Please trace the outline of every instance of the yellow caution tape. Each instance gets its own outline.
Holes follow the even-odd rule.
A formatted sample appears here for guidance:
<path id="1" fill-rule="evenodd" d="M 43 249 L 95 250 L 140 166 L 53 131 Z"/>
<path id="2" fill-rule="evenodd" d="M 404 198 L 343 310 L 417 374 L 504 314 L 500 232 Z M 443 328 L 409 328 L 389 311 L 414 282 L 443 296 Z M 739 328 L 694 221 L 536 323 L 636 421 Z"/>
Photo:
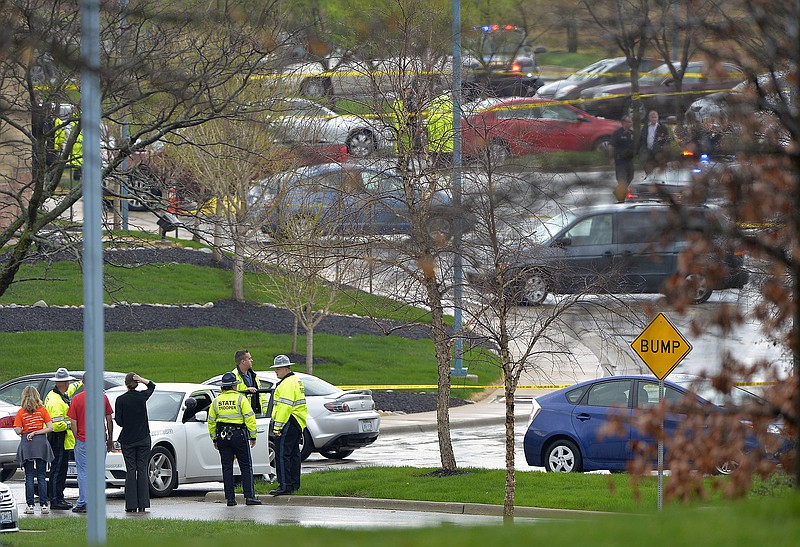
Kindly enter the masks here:
<path id="1" fill-rule="evenodd" d="M 399 390 L 422 389 L 431 389 L 436 390 L 439 386 L 435 384 L 423 384 L 391 385 L 339 385 L 338 387 L 343 390 L 357 390 L 361 389 L 380 390 Z M 545 384 L 543 385 L 518 385 L 515 389 L 531 389 L 535 390 L 554 389 L 560 389 L 570 387 L 576 384 Z M 500 385 L 471 385 L 455 384 L 450 386 L 451 389 L 501 389 L 506 386 Z M 778 382 L 765 381 L 767 382 L 737 382 L 733 385 L 740 386 L 753 386 L 776 385 Z"/>

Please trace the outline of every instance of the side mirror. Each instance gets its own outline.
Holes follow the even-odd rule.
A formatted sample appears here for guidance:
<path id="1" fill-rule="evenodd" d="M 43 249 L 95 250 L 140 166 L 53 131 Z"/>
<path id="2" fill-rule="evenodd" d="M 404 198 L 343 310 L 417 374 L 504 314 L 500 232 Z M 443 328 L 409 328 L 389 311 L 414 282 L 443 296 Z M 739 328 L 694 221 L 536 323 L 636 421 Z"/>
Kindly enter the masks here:
<path id="1" fill-rule="evenodd" d="M 547 52 L 547 48 L 543 46 L 536 46 L 533 51 L 534 51 L 535 54 L 540 54 L 545 53 Z"/>
<path id="2" fill-rule="evenodd" d="M 554 246 L 562 248 L 565 247 L 571 246 L 572 241 L 570 237 L 560 237 L 554 241 Z"/>
<path id="3" fill-rule="evenodd" d="M 664 85 L 668 87 L 673 86 L 674 84 L 674 80 L 673 78 L 669 78 L 664 81 Z"/>
<path id="4" fill-rule="evenodd" d="M 193 419 L 196 421 L 201 422 L 207 422 L 208 420 L 208 411 L 204 410 L 196 413 Z"/>
<path id="5" fill-rule="evenodd" d="M 586 116 L 582 115 L 578 115 L 576 119 L 576 121 L 581 122 L 588 122 L 590 121 Z"/>

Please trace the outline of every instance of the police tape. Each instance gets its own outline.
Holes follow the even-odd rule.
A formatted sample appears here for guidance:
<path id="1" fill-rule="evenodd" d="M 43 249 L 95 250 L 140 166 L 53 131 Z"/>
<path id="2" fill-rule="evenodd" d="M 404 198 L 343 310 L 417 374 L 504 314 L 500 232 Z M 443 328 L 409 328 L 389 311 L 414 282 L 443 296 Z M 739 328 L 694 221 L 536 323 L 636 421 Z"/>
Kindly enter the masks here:
<path id="1" fill-rule="evenodd" d="M 439 386 L 435 384 L 409 384 L 405 385 L 391 384 L 385 385 L 337 385 L 341 390 L 361 390 L 365 389 L 376 390 L 396 390 L 429 389 L 436 390 Z M 517 385 L 515 389 L 550 390 L 567 388 L 577 384 L 543 384 L 539 385 Z M 505 385 L 474 385 L 452 384 L 449 389 L 475 389 L 479 390 L 488 389 L 503 389 Z M 745 386 L 749 387 L 758 386 L 777 385 L 779 382 L 771 381 L 752 381 L 750 382 L 735 382 L 734 386 Z"/>

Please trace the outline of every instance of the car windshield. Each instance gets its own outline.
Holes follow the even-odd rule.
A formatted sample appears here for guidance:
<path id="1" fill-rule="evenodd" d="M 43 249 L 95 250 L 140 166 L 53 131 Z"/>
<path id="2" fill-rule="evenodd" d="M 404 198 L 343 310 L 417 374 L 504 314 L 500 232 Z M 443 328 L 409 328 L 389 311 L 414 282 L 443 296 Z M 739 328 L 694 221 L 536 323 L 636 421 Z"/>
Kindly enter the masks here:
<path id="1" fill-rule="evenodd" d="M 532 239 L 537 243 L 543 244 L 550 240 L 554 235 L 558 233 L 575 220 L 576 215 L 569 211 L 562 211 L 551 217 L 543 219 L 540 226 L 535 229 L 532 234 Z"/>
<path id="2" fill-rule="evenodd" d="M 718 406 L 729 407 L 739 407 L 764 404 L 764 400 L 760 397 L 740 386 L 734 386 L 729 394 L 724 394 L 713 387 L 710 382 L 705 380 L 701 381 L 694 379 L 681 379 L 673 382 L 683 387 L 692 391 L 705 400 L 710 402 Z"/>
<path id="3" fill-rule="evenodd" d="M 181 391 L 170 391 L 156 390 L 147 401 L 147 409 L 149 421 L 155 421 L 172 422 L 176 421 L 185 393 Z M 114 391 L 106 394 L 113 409 L 117 398 L 127 391 Z"/>
<path id="4" fill-rule="evenodd" d="M 661 83 L 666 78 L 672 75 L 668 64 L 662 64 L 662 65 L 642 75 L 639 80 L 639 85 L 656 85 Z"/>
<path id="5" fill-rule="evenodd" d="M 589 81 L 597 78 L 599 74 L 607 73 L 617 65 L 617 61 L 611 60 L 602 60 L 579 70 L 570 76 L 565 80 L 571 83 L 575 83 Z"/>

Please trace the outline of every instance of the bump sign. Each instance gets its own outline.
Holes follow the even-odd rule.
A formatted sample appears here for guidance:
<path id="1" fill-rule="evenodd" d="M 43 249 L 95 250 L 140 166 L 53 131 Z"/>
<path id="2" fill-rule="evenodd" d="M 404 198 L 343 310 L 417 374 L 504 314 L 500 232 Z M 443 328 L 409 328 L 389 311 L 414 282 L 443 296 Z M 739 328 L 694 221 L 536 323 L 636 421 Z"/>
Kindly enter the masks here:
<path id="1" fill-rule="evenodd" d="M 663 313 L 659 313 L 631 344 L 632 349 L 639 356 L 658 379 L 663 380 L 680 362 L 692 349 L 691 345 L 674 326 Z"/>

